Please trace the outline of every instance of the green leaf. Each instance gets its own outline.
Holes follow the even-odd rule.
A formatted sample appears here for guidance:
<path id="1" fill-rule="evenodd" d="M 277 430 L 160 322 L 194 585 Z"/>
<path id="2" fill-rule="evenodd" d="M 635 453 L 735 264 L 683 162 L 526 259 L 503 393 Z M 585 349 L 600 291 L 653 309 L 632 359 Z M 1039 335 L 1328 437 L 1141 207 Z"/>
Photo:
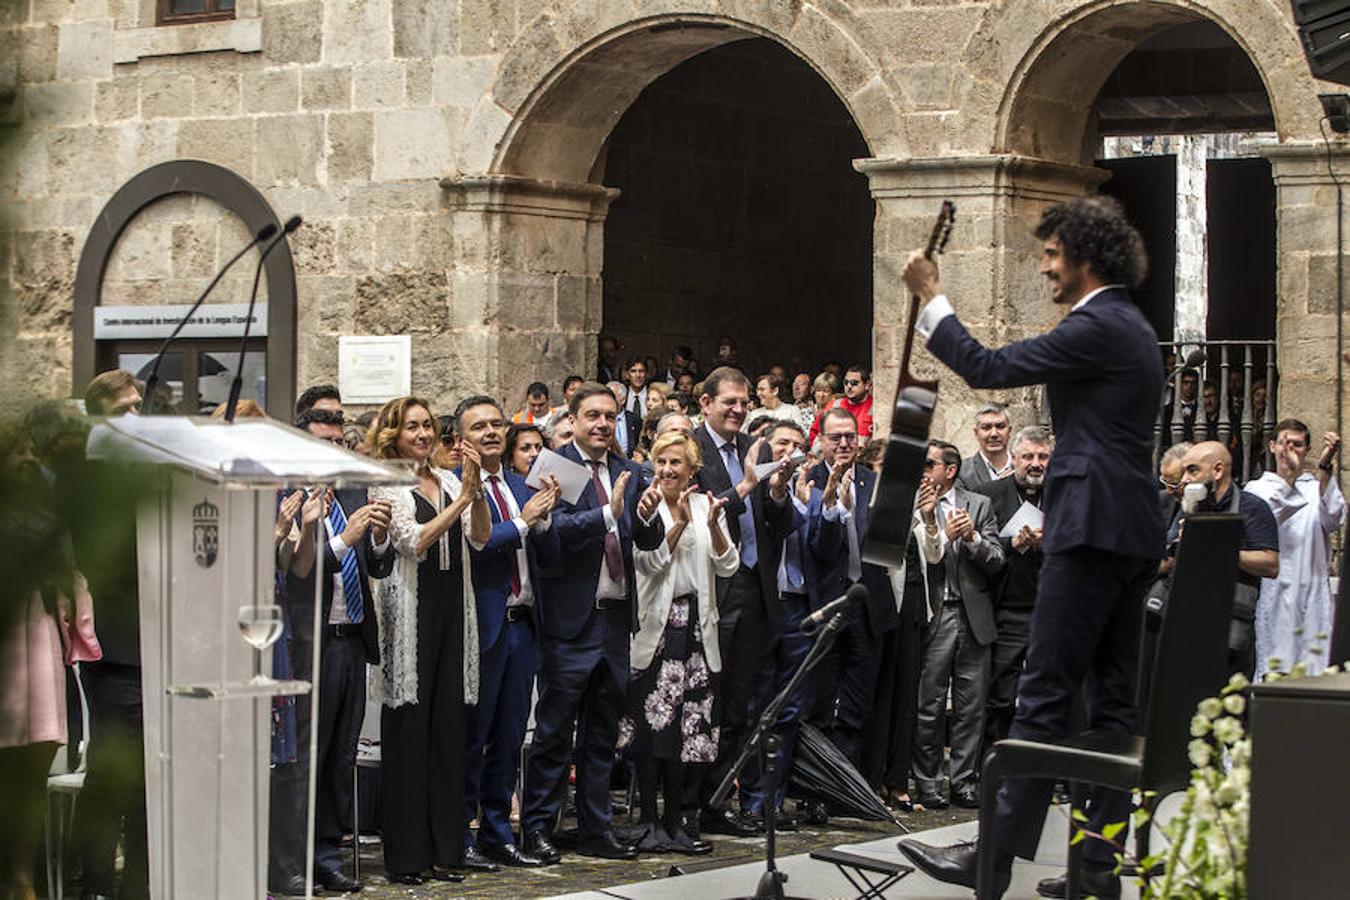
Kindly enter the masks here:
<path id="1" fill-rule="evenodd" d="M 1082 830 L 1076 830 L 1069 841 L 1070 846 L 1076 845 L 1085 839 L 1086 835 Z"/>
<path id="2" fill-rule="evenodd" d="M 1088 817 L 1084 811 L 1077 808 L 1071 809 L 1071 818 L 1075 821 L 1085 823 L 1089 821 Z"/>
<path id="3" fill-rule="evenodd" d="M 1112 840 L 1124 830 L 1126 823 L 1124 822 L 1109 823 L 1102 829 L 1102 836 L 1108 840 Z"/>

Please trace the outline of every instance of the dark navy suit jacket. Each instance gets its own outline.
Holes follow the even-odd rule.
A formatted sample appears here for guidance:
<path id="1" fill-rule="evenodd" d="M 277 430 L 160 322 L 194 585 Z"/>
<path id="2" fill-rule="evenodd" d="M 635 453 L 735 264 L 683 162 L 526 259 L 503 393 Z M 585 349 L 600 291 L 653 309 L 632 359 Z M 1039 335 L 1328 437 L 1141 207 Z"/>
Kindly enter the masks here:
<path id="1" fill-rule="evenodd" d="M 593 485 L 586 486 L 575 506 L 560 500 L 551 516 L 551 525 L 536 544 L 540 569 L 536 603 L 543 636 L 556 639 L 571 640 L 579 636 L 595 611 L 600 567 L 604 558 L 604 537 L 606 530 L 602 508 Z M 617 519 L 629 606 L 628 622 L 630 630 L 636 621 L 636 595 L 632 552 L 634 544 L 644 550 L 655 549 L 664 538 L 664 525 L 659 515 L 654 515 L 651 523 L 644 524 L 637 514 L 638 501 L 644 485 L 641 467 L 610 452 L 606 457 L 612 486 L 624 470 L 631 473 L 625 492 L 624 513 Z M 584 464 L 575 444 L 570 443 L 557 451 L 570 460 Z"/>
<path id="2" fill-rule="evenodd" d="M 391 544 L 382 557 L 374 554 L 372 534 L 369 528 L 362 539 L 350 551 L 356 553 L 364 611 L 360 632 L 367 662 L 373 666 L 380 662 L 378 624 L 368 578 L 383 579 L 391 573 L 396 555 Z M 294 610 L 307 610 L 313 596 L 315 571 L 321 568 L 324 576 L 322 593 L 321 622 L 327 624 L 334 599 L 333 576 L 341 569 L 332 551 L 324 523 L 321 519 L 316 526 L 324 530 L 322 544 L 323 552 L 322 567 L 316 565 L 307 577 L 300 578 L 287 571 L 287 599 L 296 618 L 291 621 L 294 629 L 308 637 L 312 617 Z M 335 490 L 334 499 L 341 507 L 345 516 L 349 517 L 369 502 L 365 488 L 349 488 Z"/>
<path id="3" fill-rule="evenodd" d="M 520 532 L 510 519 L 502 519 L 488 486 L 488 474 L 482 475 L 492 522 L 489 538 L 482 550 L 470 549 L 472 579 L 476 600 L 480 649 L 485 651 L 493 647 L 502 633 L 510 590 L 511 563 L 521 545 Z M 523 508 L 535 491 L 526 485 L 525 478 L 503 467 L 501 474 L 518 507 Z M 527 539 L 525 545 L 528 568 L 528 574 L 537 613 L 540 584 L 534 541 Z M 462 469 L 456 469 L 454 475 L 461 477 Z"/>
<path id="4" fill-rule="evenodd" d="M 832 580 L 838 556 L 844 546 L 841 521 L 823 519 L 823 491 L 819 488 L 812 488 L 805 514 L 793 507 L 793 530 L 785 540 L 796 545 L 802 568 L 805 592 L 811 611 L 816 611 L 839 595 Z"/>
<path id="5" fill-rule="evenodd" d="M 873 634 L 880 635 L 900 624 L 893 590 L 886 569 L 863 561 L 861 583 L 868 589 L 867 620 Z M 856 527 L 860 546 L 869 521 L 870 505 L 877 481 L 877 474 L 866 466 L 855 464 L 853 468 L 855 491 L 855 500 L 852 512 L 854 520 L 850 527 Z M 848 588 L 847 573 L 848 559 L 847 536 L 841 524 L 838 529 L 838 544 L 833 557 L 833 565 L 821 575 L 827 602 L 842 594 Z M 822 487 L 829 479 L 830 467 L 821 461 L 806 476 Z"/>
<path id="6" fill-rule="evenodd" d="M 953 315 L 945 318 L 933 329 L 927 348 L 975 388 L 1004 388 L 1045 383 L 1056 437 L 1055 453 L 1047 474 L 1043 547 L 1048 554 L 1086 546 L 1140 558 L 1159 558 L 1164 546 L 1152 460 L 1153 430 L 1163 386 L 1162 365 L 1155 332 L 1124 289 L 1108 288 L 1068 315 L 1051 332 L 994 350 L 982 346 Z"/>

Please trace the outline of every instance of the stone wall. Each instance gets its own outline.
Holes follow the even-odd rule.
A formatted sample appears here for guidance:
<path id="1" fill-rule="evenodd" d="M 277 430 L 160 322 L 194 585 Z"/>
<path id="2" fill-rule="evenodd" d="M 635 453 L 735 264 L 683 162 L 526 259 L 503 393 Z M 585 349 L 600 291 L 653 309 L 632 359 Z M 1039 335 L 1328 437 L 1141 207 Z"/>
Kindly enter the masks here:
<path id="1" fill-rule="evenodd" d="M 295 240 L 299 283 L 299 380 L 333 378 L 338 334 L 412 333 L 415 388 L 443 405 L 480 386 L 515 401 L 525 381 L 590 368 L 602 315 L 605 215 L 603 147 L 623 114 L 648 84 L 703 50 L 748 37 L 771 37 L 813 69 L 848 111 L 874 159 L 873 356 L 884 407 L 894 375 L 904 299 L 895 288 L 903 254 L 922 240 L 940 197 L 959 188 L 966 214 L 946 268 L 979 335 L 1000 341 L 1036 332 L 1051 323 L 1026 227 L 1044 204 L 1091 187 L 1092 110 L 1096 90 L 1131 47 L 1163 27 L 1207 16 L 1242 42 L 1270 92 L 1282 156 L 1272 156 L 1280 189 L 1280 351 L 1289 398 L 1328 420 L 1334 379 L 1334 189 L 1316 170 L 1320 85 L 1310 78 L 1286 5 L 1267 0 L 1163 0 L 1104 4 L 1087 0 L 973 0 L 963 3 L 700 0 L 241 0 L 235 22 L 155 28 L 153 0 L 25 0 L 0 12 L 0 86 L 19 84 L 12 108 L 21 130 L 0 164 L 0 279 L 14 294 L 2 337 L 12 382 L 53 395 L 71 390 L 70 295 L 76 258 L 95 215 L 121 183 L 154 163 L 187 156 L 221 162 L 251 180 L 282 217 L 298 211 L 308 222 Z M 206 205 L 187 203 L 151 212 L 128 232 L 108 298 L 179 300 L 236 234 Z M 962 432 L 975 397 L 944 377 L 944 427 Z M 1020 408 L 1034 415 L 1034 392 L 1015 392 Z"/>

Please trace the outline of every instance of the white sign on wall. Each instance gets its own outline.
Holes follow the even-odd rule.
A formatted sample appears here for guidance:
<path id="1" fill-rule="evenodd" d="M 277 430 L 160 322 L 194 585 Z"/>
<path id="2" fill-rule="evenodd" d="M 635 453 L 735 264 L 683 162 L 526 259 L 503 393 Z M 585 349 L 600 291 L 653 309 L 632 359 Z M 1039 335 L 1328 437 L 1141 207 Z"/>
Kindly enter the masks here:
<path id="1" fill-rule="evenodd" d="M 94 309 L 94 336 L 96 340 L 167 338 L 192 307 L 189 305 L 149 305 L 145 306 L 99 306 Z M 248 304 L 203 304 L 179 334 L 185 338 L 229 338 L 242 336 L 248 315 Z M 252 320 L 248 330 L 250 336 L 267 337 L 268 303 L 259 303 L 254 306 Z"/>
<path id="2" fill-rule="evenodd" d="M 338 377 L 340 390 L 344 403 L 372 404 L 383 402 L 411 393 L 411 338 L 407 335 L 394 336 L 340 336 Z"/>

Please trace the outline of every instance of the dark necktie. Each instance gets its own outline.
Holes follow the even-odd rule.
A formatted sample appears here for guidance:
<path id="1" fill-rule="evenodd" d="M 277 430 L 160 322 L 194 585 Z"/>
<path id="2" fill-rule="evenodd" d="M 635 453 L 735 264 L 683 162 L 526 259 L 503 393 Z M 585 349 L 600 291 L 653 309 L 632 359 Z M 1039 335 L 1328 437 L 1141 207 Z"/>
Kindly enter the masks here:
<path id="1" fill-rule="evenodd" d="M 618 536 L 614 531 L 607 530 L 604 537 L 604 555 L 608 572 L 611 578 L 616 582 L 621 582 L 623 577 L 623 565 Z M 610 501 L 600 476 L 600 462 L 591 461 L 593 483 L 599 502 L 602 506 L 607 505 Z"/>
<path id="2" fill-rule="evenodd" d="M 489 478 L 490 487 L 499 513 L 500 521 L 507 522 L 511 520 L 510 508 L 499 487 L 499 476 L 492 474 Z M 521 592 L 521 581 L 516 551 L 513 549 L 510 554 L 511 566 L 510 579 L 511 595 L 518 596 Z"/>
<path id="3" fill-rule="evenodd" d="M 363 621 L 363 598 L 360 585 L 360 577 L 355 547 L 349 549 L 340 562 L 346 610 L 349 622 L 357 625 Z M 339 503 L 334 499 L 329 517 L 329 522 L 334 536 L 340 536 L 346 527 L 347 521 Z"/>
<path id="4" fill-rule="evenodd" d="M 748 495 L 744 501 L 744 509 L 738 518 L 740 533 L 740 562 L 744 567 L 753 568 L 757 561 L 757 538 L 751 501 Z M 735 442 L 729 441 L 721 446 L 725 459 L 726 469 L 733 487 L 742 480 L 744 473 L 741 463 L 737 456 Z"/>

